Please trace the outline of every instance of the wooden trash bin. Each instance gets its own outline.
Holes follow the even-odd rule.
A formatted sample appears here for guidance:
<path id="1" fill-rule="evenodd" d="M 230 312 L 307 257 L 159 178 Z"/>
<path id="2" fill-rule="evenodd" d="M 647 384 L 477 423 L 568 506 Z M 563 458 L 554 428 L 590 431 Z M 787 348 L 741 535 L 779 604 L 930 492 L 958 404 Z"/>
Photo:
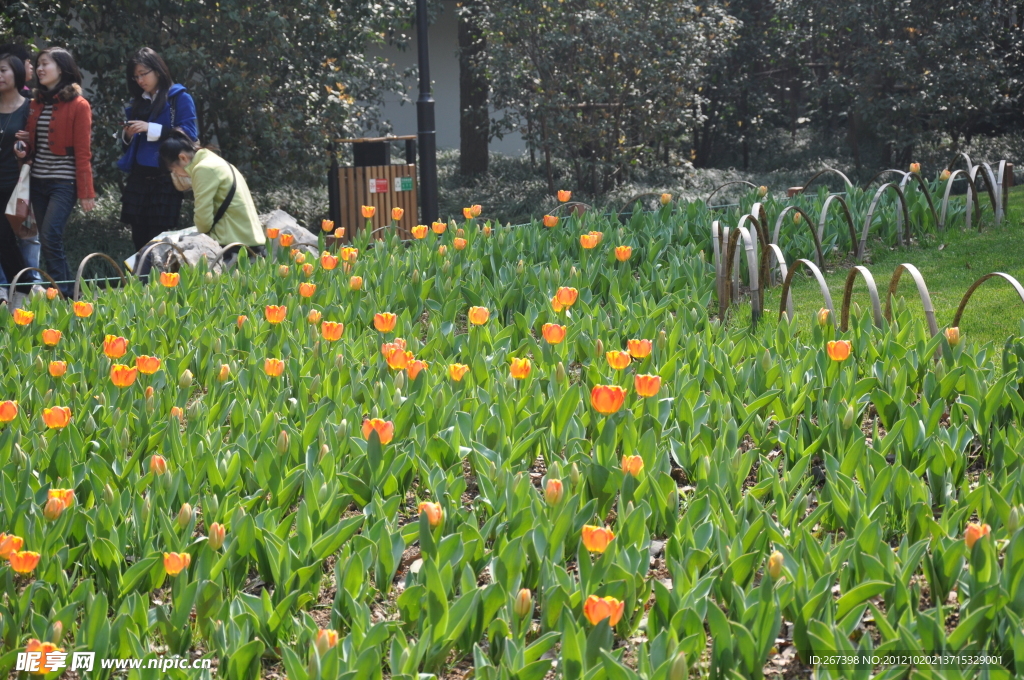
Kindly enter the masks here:
<path id="1" fill-rule="evenodd" d="M 353 144 L 355 165 L 339 167 L 334 160 L 329 178 L 331 214 L 336 226 L 345 228 L 345 241 L 350 241 L 366 227 L 367 220 L 362 215 L 362 206 L 373 206 L 376 210 L 371 222 L 373 234 L 376 238 L 383 238 L 387 229 L 392 228 L 392 208 L 403 208 L 404 214 L 396 224 L 399 236 L 404 239 L 411 238 L 411 229 L 418 221 L 418 188 L 415 159 L 415 135 L 394 137 L 343 139 L 336 142 Z M 392 142 L 406 142 L 406 164 L 391 164 L 389 146 Z"/>

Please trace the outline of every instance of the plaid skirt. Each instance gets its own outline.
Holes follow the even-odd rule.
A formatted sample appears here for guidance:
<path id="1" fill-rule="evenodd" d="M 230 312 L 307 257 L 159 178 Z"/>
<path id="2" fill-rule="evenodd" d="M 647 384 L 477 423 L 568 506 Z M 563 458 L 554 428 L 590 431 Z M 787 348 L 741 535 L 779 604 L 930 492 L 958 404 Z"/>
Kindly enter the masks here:
<path id="1" fill-rule="evenodd" d="M 122 193 L 122 207 L 120 222 L 131 224 L 143 224 L 163 230 L 170 230 L 178 228 L 183 197 L 183 193 L 174 188 L 169 171 L 158 168 L 136 165 L 129 175 Z"/>

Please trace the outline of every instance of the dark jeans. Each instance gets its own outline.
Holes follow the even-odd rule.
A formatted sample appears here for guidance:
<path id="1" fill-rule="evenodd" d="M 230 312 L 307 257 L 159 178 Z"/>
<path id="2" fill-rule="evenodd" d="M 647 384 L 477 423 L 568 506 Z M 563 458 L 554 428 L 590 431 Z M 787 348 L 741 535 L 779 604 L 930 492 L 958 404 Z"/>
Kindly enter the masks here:
<path id="1" fill-rule="evenodd" d="M 57 281 L 67 282 L 72 278 L 64 251 L 64 230 L 75 204 L 76 198 L 76 182 L 67 180 L 41 179 L 32 178 L 30 186 L 31 201 L 39 229 L 42 251 L 48 273 Z M 62 283 L 58 286 L 67 297 L 73 295 L 74 285 L 73 281 L 69 283 Z"/>

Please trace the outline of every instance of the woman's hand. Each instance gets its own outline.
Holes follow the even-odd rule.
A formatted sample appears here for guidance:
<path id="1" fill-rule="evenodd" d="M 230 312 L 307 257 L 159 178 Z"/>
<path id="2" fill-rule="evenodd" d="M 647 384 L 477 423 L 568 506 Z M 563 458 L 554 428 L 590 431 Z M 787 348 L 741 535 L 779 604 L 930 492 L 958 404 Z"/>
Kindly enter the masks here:
<path id="1" fill-rule="evenodd" d="M 80 206 L 84 212 L 89 212 L 93 210 L 95 206 L 95 199 L 90 198 L 88 199 L 80 199 Z"/>
<path id="2" fill-rule="evenodd" d="M 29 134 L 27 130 L 22 130 L 15 133 L 15 138 L 16 142 L 22 142 L 22 150 L 17 149 L 19 145 L 16 143 L 14 150 L 15 156 L 19 159 L 24 159 L 27 155 L 27 148 L 24 148 L 29 140 Z"/>
<path id="3" fill-rule="evenodd" d="M 141 133 L 146 133 L 148 130 L 148 122 L 144 121 L 129 121 L 125 127 L 126 132 L 132 137 L 136 134 Z"/>

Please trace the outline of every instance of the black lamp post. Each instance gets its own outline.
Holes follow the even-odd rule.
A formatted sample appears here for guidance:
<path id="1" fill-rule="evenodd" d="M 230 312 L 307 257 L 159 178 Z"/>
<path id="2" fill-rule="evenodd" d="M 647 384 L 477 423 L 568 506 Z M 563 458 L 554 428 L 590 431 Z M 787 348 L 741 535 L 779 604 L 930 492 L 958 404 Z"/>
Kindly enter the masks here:
<path id="1" fill-rule="evenodd" d="M 430 81 L 427 31 L 428 27 L 427 0 L 417 0 L 417 34 L 419 65 L 419 97 L 417 101 L 418 141 L 420 153 L 420 202 L 423 223 L 434 222 L 438 217 L 438 199 L 434 102 Z"/>

